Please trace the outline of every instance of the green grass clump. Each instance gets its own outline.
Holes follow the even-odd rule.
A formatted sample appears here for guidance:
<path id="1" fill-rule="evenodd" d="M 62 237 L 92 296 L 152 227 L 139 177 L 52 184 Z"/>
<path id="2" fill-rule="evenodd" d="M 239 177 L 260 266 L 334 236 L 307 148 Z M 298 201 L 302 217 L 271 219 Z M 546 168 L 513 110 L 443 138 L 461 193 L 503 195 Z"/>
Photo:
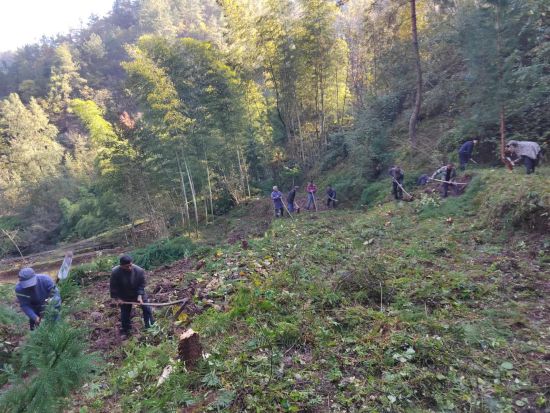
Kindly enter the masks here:
<path id="1" fill-rule="evenodd" d="M 131 254 L 136 264 L 146 269 L 151 269 L 166 264 L 170 263 L 179 259 L 190 257 L 195 250 L 197 248 L 190 239 L 186 237 L 181 236 L 174 238 L 161 240 L 147 246 L 147 247 L 135 250 Z"/>
<path id="2" fill-rule="evenodd" d="M 494 173 L 485 172 L 483 175 L 488 191 L 478 197 L 479 209 L 484 225 L 497 230 L 525 230 L 531 232 L 546 233 L 550 232 L 550 195 L 548 177 L 548 168 L 545 168 L 532 175 L 525 175 L 521 169 L 515 170 L 512 174 L 504 172 Z"/>
<path id="3" fill-rule="evenodd" d="M 111 256 L 106 257 L 101 257 L 91 262 L 75 266 L 71 268 L 68 279 L 80 285 L 85 279 L 97 277 L 98 273 L 103 273 L 110 272 L 114 266 L 118 263 L 117 257 Z M 68 285 L 67 289 L 71 287 Z"/>

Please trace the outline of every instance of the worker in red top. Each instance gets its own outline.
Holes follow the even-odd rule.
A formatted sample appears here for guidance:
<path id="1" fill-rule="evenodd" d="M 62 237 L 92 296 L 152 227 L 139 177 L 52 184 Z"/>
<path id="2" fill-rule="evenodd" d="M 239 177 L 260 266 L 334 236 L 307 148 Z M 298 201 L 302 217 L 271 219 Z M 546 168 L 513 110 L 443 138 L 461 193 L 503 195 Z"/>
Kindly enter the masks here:
<path id="1" fill-rule="evenodd" d="M 317 193 L 317 188 L 311 179 L 308 184 L 306 189 L 307 193 L 307 203 L 306 208 L 308 211 L 313 204 L 316 210 L 315 196 L 316 191 Z"/>

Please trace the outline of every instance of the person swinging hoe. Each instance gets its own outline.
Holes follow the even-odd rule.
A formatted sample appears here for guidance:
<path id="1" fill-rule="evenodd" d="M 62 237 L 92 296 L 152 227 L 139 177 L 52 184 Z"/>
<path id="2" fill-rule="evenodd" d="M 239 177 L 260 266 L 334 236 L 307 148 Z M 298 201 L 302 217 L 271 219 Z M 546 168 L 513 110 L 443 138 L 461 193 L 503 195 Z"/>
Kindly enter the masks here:
<path id="1" fill-rule="evenodd" d="M 137 265 L 133 264 L 132 259 L 129 255 L 122 255 L 119 261 L 120 265 L 113 268 L 110 280 L 110 294 L 115 303 L 120 306 L 121 332 L 123 336 L 129 336 L 131 332 L 131 312 L 133 303 L 139 304 L 142 310 L 144 323 L 146 329 L 154 324 L 153 314 L 150 306 L 144 304 L 148 302 L 145 292 L 145 271 Z"/>

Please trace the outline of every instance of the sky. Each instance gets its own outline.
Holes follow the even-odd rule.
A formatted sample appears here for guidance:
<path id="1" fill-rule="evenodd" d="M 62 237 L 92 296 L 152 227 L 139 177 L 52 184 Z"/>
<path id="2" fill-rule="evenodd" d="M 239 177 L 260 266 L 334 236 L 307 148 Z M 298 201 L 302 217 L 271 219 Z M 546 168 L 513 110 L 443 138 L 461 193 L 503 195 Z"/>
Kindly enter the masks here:
<path id="1" fill-rule="evenodd" d="M 86 25 L 88 18 L 91 14 L 102 16 L 111 10 L 114 0 L 0 0 L 0 51 L 14 50 L 27 44 L 36 43 L 43 35 L 50 36 L 60 33 L 65 33 L 74 28 L 79 28 Z"/>

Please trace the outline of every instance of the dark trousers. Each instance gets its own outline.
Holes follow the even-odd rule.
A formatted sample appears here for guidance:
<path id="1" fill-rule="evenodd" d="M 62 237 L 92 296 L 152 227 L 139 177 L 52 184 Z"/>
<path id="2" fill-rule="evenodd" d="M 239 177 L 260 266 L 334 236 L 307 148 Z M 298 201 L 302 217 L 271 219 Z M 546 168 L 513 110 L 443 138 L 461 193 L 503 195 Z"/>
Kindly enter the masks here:
<path id="1" fill-rule="evenodd" d="M 329 209 L 331 206 L 331 204 L 334 209 L 336 206 L 336 201 L 334 199 L 328 198 L 326 204 Z"/>
<path id="2" fill-rule="evenodd" d="M 130 333 L 131 329 L 131 316 L 132 304 L 120 304 L 121 316 L 121 324 L 123 333 Z M 146 305 L 140 305 L 143 313 L 143 317 L 145 328 L 149 328 L 154 322 L 152 311 L 151 307 Z M 143 298 L 144 302 L 148 302 L 146 298 Z M 136 301 L 135 299 L 131 301 Z"/>
<path id="3" fill-rule="evenodd" d="M 536 159 L 532 159 L 526 156 L 522 156 L 524 165 L 525 165 L 527 175 L 535 172 L 535 168 L 537 164 L 537 160 Z"/>
<path id="4" fill-rule="evenodd" d="M 282 207 L 280 208 L 275 208 L 275 215 L 276 217 L 280 217 L 284 216 L 284 208 Z"/>
<path id="5" fill-rule="evenodd" d="M 403 195 L 403 193 L 401 187 L 397 184 L 399 183 L 402 187 L 402 184 L 403 180 L 401 179 L 397 182 L 395 180 L 393 181 L 392 182 L 392 193 L 394 196 L 396 200 L 401 199 L 402 199 Z"/>
<path id="6" fill-rule="evenodd" d="M 448 191 L 450 187 L 453 188 L 455 195 L 458 195 L 458 186 L 453 184 L 443 183 L 443 195 L 442 195 L 445 199 L 448 195 Z"/>
<path id="7" fill-rule="evenodd" d="M 470 156 L 468 153 L 460 153 L 459 151 L 460 168 L 461 170 L 465 170 L 467 163 L 469 162 Z"/>

